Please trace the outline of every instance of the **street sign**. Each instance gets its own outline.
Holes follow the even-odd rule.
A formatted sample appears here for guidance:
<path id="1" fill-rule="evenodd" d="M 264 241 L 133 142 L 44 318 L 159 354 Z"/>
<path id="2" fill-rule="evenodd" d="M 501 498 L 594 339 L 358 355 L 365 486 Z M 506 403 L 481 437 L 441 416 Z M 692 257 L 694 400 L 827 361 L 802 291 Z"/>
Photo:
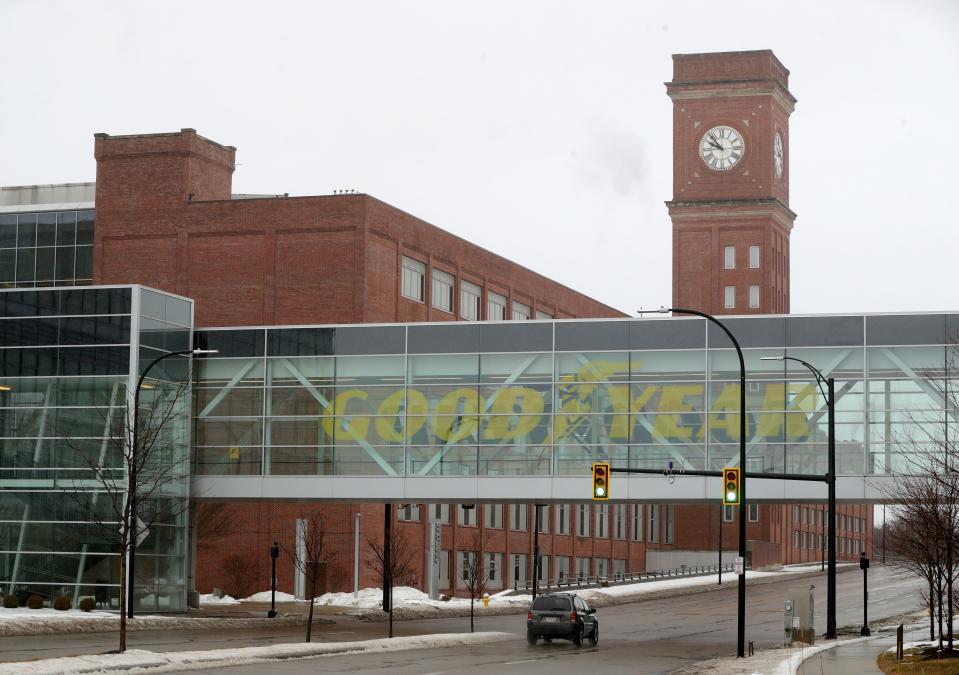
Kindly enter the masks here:
<path id="1" fill-rule="evenodd" d="M 744 557 L 736 556 L 734 563 L 734 569 L 736 574 L 740 575 L 744 574 Z"/>

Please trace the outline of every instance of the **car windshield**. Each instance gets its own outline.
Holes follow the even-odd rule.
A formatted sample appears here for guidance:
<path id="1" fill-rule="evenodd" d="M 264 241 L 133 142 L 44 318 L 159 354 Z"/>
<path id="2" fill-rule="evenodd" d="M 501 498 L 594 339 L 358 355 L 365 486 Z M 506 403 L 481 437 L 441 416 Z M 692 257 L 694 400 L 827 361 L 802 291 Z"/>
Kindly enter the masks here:
<path id="1" fill-rule="evenodd" d="M 544 611 L 564 611 L 569 609 L 570 603 L 569 598 L 562 597 L 542 596 L 535 599 L 532 605 L 532 609 Z"/>

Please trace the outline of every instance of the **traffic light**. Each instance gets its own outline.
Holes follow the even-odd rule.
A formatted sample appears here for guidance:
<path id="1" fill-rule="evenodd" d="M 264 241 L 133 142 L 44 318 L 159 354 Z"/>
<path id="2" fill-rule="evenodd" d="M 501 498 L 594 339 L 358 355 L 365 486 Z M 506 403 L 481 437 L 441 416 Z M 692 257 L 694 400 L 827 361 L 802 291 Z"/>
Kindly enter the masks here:
<path id="1" fill-rule="evenodd" d="M 593 475 L 593 485 L 592 498 L 595 500 L 609 500 L 609 489 L 610 467 L 610 463 L 595 463 L 592 465 Z"/>
<path id="2" fill-rule="evenodd" d="M 740 504 L 741 498 L 740 468 L 725 468 L 723 471 L 723 504 L 727 506 Z"/>

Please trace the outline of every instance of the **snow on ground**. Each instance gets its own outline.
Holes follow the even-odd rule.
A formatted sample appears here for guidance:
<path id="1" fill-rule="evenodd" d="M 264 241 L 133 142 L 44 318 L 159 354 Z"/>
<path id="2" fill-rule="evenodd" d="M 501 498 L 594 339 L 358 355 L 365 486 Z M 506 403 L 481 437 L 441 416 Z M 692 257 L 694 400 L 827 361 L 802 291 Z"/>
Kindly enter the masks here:
<path id="1" fill-rule="evenodd" d="M 259 592 L 242 599 L 242 602 L 271 602 L 272 592 L 270 590 Z M 296 601 L 295 595 L 278 591 L 276 593 L 276 602 L 292 602 Z"/>
<path id="2" fill-rule="evenodd" d="M 101 673 L 115 671 L 124 671 L 129 673 L 156 672 L 170 672 L 267 662 L 279 659 L 314 657 L 332 655 L 446 647 L 497 642 L 506 639 L 516 639 L 514 634 L 494 632 L 481 632 L 469 634 L 445 634 L 339 643 L 299 643 L 203 651 L 165 652 L 159 653 L 142 650 L 129 650 L 122 654 L 105 654 L 0 664 L 0 675 L 51 675 L 65 673 Z"/>
<path id="3" fill-rule="evenodd" d="M 104 611 L 94 611 L 86 612 L 76 609 L 62 611 L 50 608 L 32 609 L 24 607 L 0 609 L 0 622 L 19 622 L 32 620 L 47 621 L 69 621 L 111 618 L 115 618 L 117 614 Z"/>
<path id="4" fill-rule="evenodd" d="M 218 596 L 213 594 L 199 594 L 199 603 L 202 605 L 231 605 L 238 604 L 241 602 L 229 595 Z"/>

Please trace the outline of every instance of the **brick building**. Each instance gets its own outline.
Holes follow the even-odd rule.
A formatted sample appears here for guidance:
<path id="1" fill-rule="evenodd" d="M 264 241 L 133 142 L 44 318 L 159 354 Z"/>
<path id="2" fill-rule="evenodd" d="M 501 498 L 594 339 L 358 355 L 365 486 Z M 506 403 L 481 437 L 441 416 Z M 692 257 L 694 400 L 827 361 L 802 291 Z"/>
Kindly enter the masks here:
<path id="1" fill-rule="evenodd" d="M 236 151 L 185 129 L 175 133 L 123 136 L 95 135 L 97 170 L 92 278 L 94 284 L 140 283 L 196 299 L 196 327 L 616 317 L 622 313 L 363 193 L 302 197 L 230 194 Z M 674 56 L 674 79 L 666 85 L 674 104 L 674 195 L 668 205 L 674 229 L 673 271 L 674 305 L 697 307 L 717 314 L 786 313 L 789 308 L 789 237 L 795 216 L 788 206 L 788 118 L 795 100 L 788 91 L 788 72 L 769 51 Z M 588 576 L 714 562 L 721 547 L 727 562 L 737 547 L 736 512 L 702 504 L 556 505 L 540 509 L 541 580 L 579 574 Z M 322 517 L 329 527 L 330 555 L 322 590 L 346 590 L 352 586 L 352 550 L 358 513 L 362 539 L 382 537 L 384 507 L 377 504 L 306 505 L 278 503 L 201 504 L 197 518 L 197 589 L 206 593 L 216 586 L 241 595 L 265 589 L 269 580 L 268 549 L 273 540 L 292 548 L 297 517 Z M 492 504 L 469 507 L 448 505 L 402 505 L 395 511 L 396 527 L 418 549 L 426 550 L 428 513 L 443 521 L 444 579 L 451 586 L 462 551 L 472 549 L 477 538 L 497 587 L 531 581 L 535 509 L 530 505 Z M 751 505 L 746 531 L 754 566 L 821 559 L 824 528 L 822 506 Z M 840 558 L 854 559 L 860 550 L 871 551 L 872 516 L 869 506 L 844 505 L 839 515 Z M 292 565 L 279 566 L 280 590 L 296 588 Z M 419 554 L 408 582 L 422 587 L 424 560 Z M 378 584 L 371 569 L 360 566 L 360 587 Z M 16 276 L 20 285 L 48 283 L 36 273 L 32 281 Z"/>

